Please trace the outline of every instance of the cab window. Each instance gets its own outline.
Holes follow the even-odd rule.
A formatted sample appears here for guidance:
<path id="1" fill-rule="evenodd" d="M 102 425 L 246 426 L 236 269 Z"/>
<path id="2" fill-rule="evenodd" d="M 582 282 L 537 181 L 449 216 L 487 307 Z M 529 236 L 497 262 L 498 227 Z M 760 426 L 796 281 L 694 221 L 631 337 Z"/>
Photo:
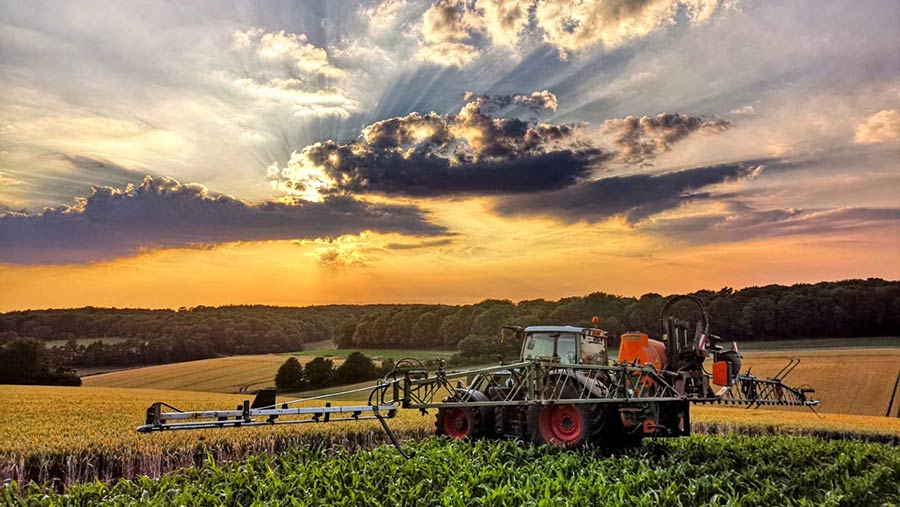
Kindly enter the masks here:
<path id="1" fill-rule="evenodd" d="M 524 355 L 525 359 L 548 358 L 552 357 L 554 348 L 553 344 L 555 339 L 550 333 L 530 333 L 527 338 L 524 347 L 525 348 Z"/>
<path id="2" fill-rule="evenodd" d="M 525 359 L 549 358 L 553 357 L 554 349 L 554 341 L 558 342 L 556 349 L 560 362 L 566 364 L 575 364 L 577 361 L 577 336 L 573 333 L 555 333 L 540 332 L 538 333 L 530 333 L 525 342 L 523 355 Z"/>
<path id="3" fill-rule="evenodd" d="M 560 358 L 560 362 L 566 364 L 575 364 L 577 359 L 576 339 L 575 335 L 568 333 L 559 335 L 557 347 L 557 352 Z"/>

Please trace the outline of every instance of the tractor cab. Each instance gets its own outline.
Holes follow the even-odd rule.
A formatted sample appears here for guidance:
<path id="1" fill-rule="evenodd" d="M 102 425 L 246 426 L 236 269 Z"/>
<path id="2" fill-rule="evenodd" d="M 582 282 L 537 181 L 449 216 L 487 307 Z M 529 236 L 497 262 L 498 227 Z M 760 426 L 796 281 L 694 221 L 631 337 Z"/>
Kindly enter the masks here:
<path id="1" fill-rule="evenodd" d="M 521 358 L 525 360 L 538 359 L 556 361 L 562 364 L 593 364 L 608 365 L 607 337 L 605 332 L 599 329 L 568 326 L 530 326 L 523 329 L 524 338 Z"/>

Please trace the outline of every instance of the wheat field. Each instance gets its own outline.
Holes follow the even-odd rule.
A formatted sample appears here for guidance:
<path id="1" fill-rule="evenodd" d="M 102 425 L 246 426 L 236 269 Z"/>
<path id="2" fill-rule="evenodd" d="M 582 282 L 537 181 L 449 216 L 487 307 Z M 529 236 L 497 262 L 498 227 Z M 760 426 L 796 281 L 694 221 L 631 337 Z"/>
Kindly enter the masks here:
<path id="1" fill-rule="evenodd" d="M 829 349 L 762 352 L 758 351 L 744 353 L 743 372 L 749 367 L 754 375 L 764 377 L 775 375 L 793 357 L 801 361 L 795 370 L 785 379 L 785 383 L 792 386 L 809 385 L 816 389 L 815 398 L 821 401 L 820 412 L 880 416 L 885 415 L 900 368 L 900 348 L 856 348 L 851 349 Z M 896 416 L 900 399 L 896 399 L 891 415 Z"/>
<path id="2" fill-rule="evenodd" d="M 83 385 L 90 387 L 131 388 L 212 392 L 217 393 L 238 393 L 244 391 L 254 391 L 260 388 L 274 385 L 274 378 L 278 369 L 288 357 L 282 355 L 272 354 L 268 355 L 234 356 L 144 367 L 99 374 L 83 377 Z M 304 364 L 313 359 L 312 355 L 296 355 L 297 359 Z M 333 357 L 335 367 L 343 363 L 344 358 Z"/>

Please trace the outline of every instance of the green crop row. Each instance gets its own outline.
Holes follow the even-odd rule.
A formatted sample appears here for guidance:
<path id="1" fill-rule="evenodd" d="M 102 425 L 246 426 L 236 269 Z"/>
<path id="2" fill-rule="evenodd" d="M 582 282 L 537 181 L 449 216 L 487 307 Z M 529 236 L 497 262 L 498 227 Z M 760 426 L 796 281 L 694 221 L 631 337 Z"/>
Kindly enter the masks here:
<path id="1" fill-rule="evenodd" d="M 122 506 L 225 505 L 446 506 L 788 506 L 875 506 L 900 504 L 900 447 L 855 441 L 832 441 L 807 437 L 696 437 L 647 443 L 642 447 L 618 455 L 589 450 L 578 452 L 500 442 L 459 443 L 433 438 L 408 444 L 412 459 L 406 460 L 390 446 L 355 453 L 323 449 L 300 449 L 273 457 L 257 457 L 219 466 L 211 459 L 207 464 L 165 475 L 158 479 L 143 478 L 107 485 L 99 483 L 75 485 L 61 494 L 35 486 L 27 487 L 23 497 L 16 493 L 16 484 L 6 485 L 2 499 L 11 506 L 81 506 L 101 504 Z"/>

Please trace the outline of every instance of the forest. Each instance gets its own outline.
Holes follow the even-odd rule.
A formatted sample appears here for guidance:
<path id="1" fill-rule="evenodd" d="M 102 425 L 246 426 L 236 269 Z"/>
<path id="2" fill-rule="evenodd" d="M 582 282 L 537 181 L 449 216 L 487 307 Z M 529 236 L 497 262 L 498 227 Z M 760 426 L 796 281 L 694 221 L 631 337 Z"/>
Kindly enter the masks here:
<path id="1" fill-rule="evenodd" d="M 590 327 L 592 316 L 600 317 L 600 326 L 614 337 L 632 329 L 657 334 L 659 311 L 667 296 L 650 293 L 635 298 L 597 292 L 585 296 L 563 298 L 557 301 L 539 299 L 519 301 L 491 299 L 468 305 L 333 305 L 302 307 L 238 306 L 180 308 L 176 310 L 92 308 L 13 311 L 0 314 L 0 363 L 8 363 L 10 353 L 23 350 L 21 340 L 68 340 L 64 346 L 47 348 L 49 369 L 154 364 L 192 360 L 217 356 L 301 351 L 307 342 L 331 339 L 341 348 L 377 348 L 458 349 L 457 363 L 496 355 L 496 335 L 500 325 L 565 324 Z M 717 291 L 704 290 L 694 293 L 707 302 L 712 318 L 712 331 L 728 340 L 748 341 L 799 338 L 885 336 L 900 336 L 900 282 L 872 278 L 787 286 L 772 285 L 734 290 L 727 287 Z M 119 338 L 119 342 L 101 343 L 103 338 Z M 87 345 L 79 344 L 78 340 L 99 339 Z M 507 344 L 510 352 L 519 344 Z"/>

